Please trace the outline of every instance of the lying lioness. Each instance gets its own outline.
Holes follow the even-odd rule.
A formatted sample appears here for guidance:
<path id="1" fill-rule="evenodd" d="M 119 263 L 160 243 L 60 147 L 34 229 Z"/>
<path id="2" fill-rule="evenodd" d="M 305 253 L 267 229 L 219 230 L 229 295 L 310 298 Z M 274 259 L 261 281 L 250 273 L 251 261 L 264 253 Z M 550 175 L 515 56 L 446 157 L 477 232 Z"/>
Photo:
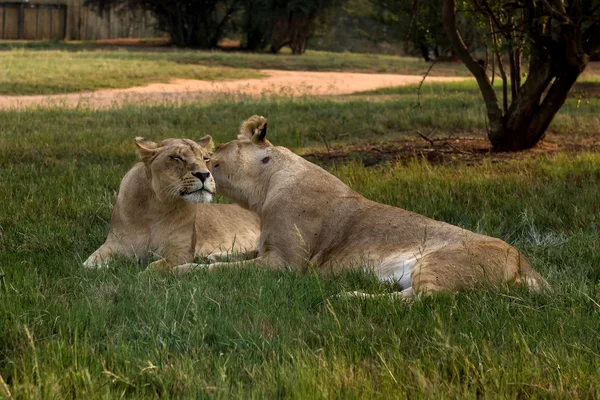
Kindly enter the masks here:
<path id="1" fill-rule="evenodd" d="M 105 267 L 116 255 L 133 256 L 143 260 L 153 257 L 160 258 L 149 266 L 161 269 L 192 261 L 197 256 L 209 256 L 213 261 L 228 252 L 245 252 L 256 250 L 260 229 L 260 223 L 257 215 L 236 205 L 212 204 L 201 204 L 211 202 L 215 189 L 214 179 L 205 165 L 214 142 L 210 136 L 205 136 L 197 142 L 186 139 L 166 139 L 158 144 L 139 137 L 134 140 L 140 160 L 125 176 L 121 183 L 116 203 L 113 209 L 107 240 L 83 264 L 87 267 Z"/>
<path id="2" fill-rule="evenodd" d="M 512 282 L 538 288 L 545 287 L 547 283 L 514 248 L 501 240 L 476 233 L 408 211 L 371 201 L 351 189 L 336 177 L 293 153 L 286 148 L 273 146 L 266 138 L 266 121 L 263 117 L 253 116 L 243 124 L 238 139 L 218 147 L 208 163 L 221 193 L 258 214 L 263 222 L 259 245 L 259 257 L 253 260 L 254 264 L 274 269 L 289 266 L 296 268 L 308 265 L 322 269 L 363 266 L 371 267 L 381 280 L 391 280 L 397 282 L 405 298 L 417 293 L 460 289 L 487 283 Z M 242 262 L 232 263 L 219 262 L 211 265 L 185 264 L 176 270 L 183 272 L 199 267 L 211 268 L 247 265 Z"/>

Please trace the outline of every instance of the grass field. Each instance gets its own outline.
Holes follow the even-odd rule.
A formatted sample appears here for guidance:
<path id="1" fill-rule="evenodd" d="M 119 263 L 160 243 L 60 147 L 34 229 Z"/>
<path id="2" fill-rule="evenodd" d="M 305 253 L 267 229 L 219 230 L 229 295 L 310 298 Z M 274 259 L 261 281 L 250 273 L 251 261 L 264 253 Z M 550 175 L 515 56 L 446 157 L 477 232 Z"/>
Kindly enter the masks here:
<path id="1" fill-rule="evenodd" d="M 262 75 L 252 69 L 274 69 L 320 71 L 345 71 L 423 75 L 430 65 L 416 58 L 363 54 L 346 54 L 311 51 L 302 56 L 261 54 L 233 52 L 179 50 L 167 48 L 143 49 L 112 49 L 88 47 L 82 45 L 42 44 L 30 49 L 26 43 L 0 43 L 0 94 L 18 95 L 67 93 L 104 88 L 121 88 L 153 83 L 169 82 L 172 78 L 212 80 L 254 78 Z M 458 63 L 441 63 L 433 69 L 432 75 L 467 75 L 467 70 Z"/>
<path id="2" fill-rule="evenodd" d="M 88 271 L 80 263 L 104 240 L 119 181 L 135 160 L 133 136 L 198 138 L 209 133 L 220 143 L 233 138 L 242 119 L 254 113 L 268 116 L 270 140 L 301 152 L 321 144 L 324 136 L 332 145 L 415 137 L 417 132 L 478 135 L 485 129 L 484 113 L 477 96 L 468 90 L 449 93 L 436 86 L 422 101 L 423 109 L 416 109 L 414 96 L 377 101 L 367 100 L 226 100 L 180 107 L 125 108 L 102 111 L 47 109 L 0 112 L 0 360 L 0 397 L 27 398 L 111 398 L 119 396 L 154 398 L 192 397 L 283 398 L 592 398 L 600 396 L 600 293 L 596 287 L 600 277 L 599 202 L 600 154 L 585 152 L 493 163 L 434 165 L 418 161 L 367 168 L 355 163 L 337 165 L 332 172 L 369 198 L 505 239 L 523 252 L 554 287 L 553 294 L 539 295 L 513 288 L 444 294 L 405 303 L 387 300 L 349 301 L 331 297 L 341 291 L 358 289 L 378 294 L 391 289 L 355 272 L 328 278 L 288 271 L 277 273 L 255 270 L 199 273 L 183 277 L 163 277 L 139 273 L 143 267 L 124 261 L 110 270 Z M 571 98 L 550 129 L 559 137 L 592 138 L 600 134 L 599 100 L 594 98 L 583 104 Z"/>
<path id="3" fill-rule="evenodd" d="M 46 51 L 42 52 L 22 49 L 0 52 L 0 94 L 17 95 L 50 94 L 90 91 L 103 88 L 124 88 L 153 83 L 166 83 L 175 78 L 196 79 L 214 81 L 229 79 L 241 79 L 256 78 L 262 76 L 259 72 L 246 69 L 237 69 L 177 63 L 164 58 L 122 57 L 111 57 L 107 54 L 100 54 L 85 52 Z"/>
<path id="4" fill-rule="evenodd" d="M 435 82 L 429 82 L 426 80 L 421 86 L 421 95 L 425 97 L 429 95 L 441 96 L 462 94 L 465 95 L 480 95 L 480 90 L 475 80 L 469 80 L 454 82 L 447 82 L 443 83 Z M 600 69 L 596 65 L 580 77 L 571 90 L 571 97 L 585 99 L 590 97 L 595 98 L 600 98 Z M 402 86 L 381 88 L 376 90 L 356 93 L 353 95 L 415 95 L 419 89 L 419 85 L 412 84 Z M 497 93 L 498 99 L 502 100 L 502 80 L 496 79 L 494 83 L 494 87 Z M 510 86 L 508 90 L 510 93 Z"/>
<path id="5" fill-rule="evenodd" d="M 339 53 L 309 50 L 301 56 L 292 55 L 286 47 L 276 55 L 271 54 L 230 51 L 204 51 L 188 50 L 165 46 L 158 47 L 108 46 L 91 42 L 18 42 L 2 41 L 0 45 L 0 51 L 13 50 L 20 50 L 36 52 L 43 50 L 50 50 L 91 53 L 102 58 L 128 58 L 140 60 L 168 60 L 176 62 L 212 66 L 227 66 L 237 68 L 298 70 L 319 71 L 344 71 L 386 73 L 415 74 L 421 75 L 426 72 L 430 65 L 419 58 L 374 54 L 348 53 Z M 432 70 L 431 75 L 452 76 L 469 76 L 468 70 L 459 62 L 439 62 Z"/>

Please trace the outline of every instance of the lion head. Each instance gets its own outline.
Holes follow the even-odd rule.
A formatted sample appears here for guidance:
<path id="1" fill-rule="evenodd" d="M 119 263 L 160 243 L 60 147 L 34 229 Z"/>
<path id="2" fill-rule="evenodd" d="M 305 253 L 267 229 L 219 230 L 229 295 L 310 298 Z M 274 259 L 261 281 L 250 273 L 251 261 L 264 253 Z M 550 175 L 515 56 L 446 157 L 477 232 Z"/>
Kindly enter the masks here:
<path id="1" fill-rule="evenodd" d="M 254 115 L 242 124 L 237 140 L 220 145 L 210 159 L 208 165 L 217 183 L 220 193 L 232 199 L 241 205 L 246 207 L 256 199 L 260 198 L 266 189 L 265 185 L 268 183 L 270 175 L 278 170 L 277 162 L 282 156 L 281 149 L 275 147 L 266 139 L 267 121 L 264 117 Z"/>
<path id="2" fill-rule="evenodd" d="M 215 191 L 215 182 L 206 164 L 213 146 L 212 136 L 206 135 L 196 142 L 188 139 L 167 139 L 158 143 L 139 137 L 135 138 L 138 156 L 144 164 L 154 192 L 159 200 L 167 202 L 182 199 L 191 203 L 206 203 L 211 202 Z"/>

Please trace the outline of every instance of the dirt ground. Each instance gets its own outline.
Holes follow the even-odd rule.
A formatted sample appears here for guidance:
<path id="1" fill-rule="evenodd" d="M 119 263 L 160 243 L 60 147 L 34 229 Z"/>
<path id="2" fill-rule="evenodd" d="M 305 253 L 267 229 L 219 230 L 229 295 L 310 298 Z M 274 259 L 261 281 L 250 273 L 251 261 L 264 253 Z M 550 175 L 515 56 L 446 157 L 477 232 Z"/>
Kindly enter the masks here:
<path id="1" fill-rule="evenodd" d="M 449 137 L 432 139 L 425 136 L 407 140 L 392 140 L 381 143 L 372 144 L 349 145 L 341 147 L 336 147 L 309 149 L 302 154 L 308 160 L 326 166 L 340 165 L 351 161 L 358 162 L 368 167 L 377 166 L 388 162 L 397 163 L 404 163 L 417 159 L 423 159 L 435 164 L 447 164 L 461 162 L 470 165 L 476 165 L 486 161 L 493 163 L 516 159 L 532 158 L 560 153 L 568 153 L 573 154 L 584 151 L 600 152 L 600 137 L 576 138 L 570 139 L 562 135 L 547 134 L 545 139 L 534 148 L 518 152 L 499 152 L 492 149 L 489 141 L 485 137 L 485 132 L 481 132 L 481 137 Z"/>
<path id="2" fill-rule="evenodd" d="M 418 83 L 422 80 L 422 76 L 408 75 L 294 71 L 272 70 L 260 70 L 266 78 L 258 79 L 236 80 L 213 82 L 194 80 L 175 79 L 169 83 L 158 83 L 124 89 L 107 89 L 89 92 L 56 95 L 0 96 L 0 109 L 26 108 L 31 106 L 44 107 L 83 107 L 97 109 L 107 108 L 129 104 L 150 104 L 194 102 L 204 98 L 211 98 L 217 95 L 230 95 L 235 96 L 244 95 L 260 97 L 273 95 L 296 96 L 310 95 L 314 96 L 331 95 L 341 95 L 393 86 L 398 86 Z M 427 77 L 428 82 L 464 80 L 468 78 L 454 77 Z"/>

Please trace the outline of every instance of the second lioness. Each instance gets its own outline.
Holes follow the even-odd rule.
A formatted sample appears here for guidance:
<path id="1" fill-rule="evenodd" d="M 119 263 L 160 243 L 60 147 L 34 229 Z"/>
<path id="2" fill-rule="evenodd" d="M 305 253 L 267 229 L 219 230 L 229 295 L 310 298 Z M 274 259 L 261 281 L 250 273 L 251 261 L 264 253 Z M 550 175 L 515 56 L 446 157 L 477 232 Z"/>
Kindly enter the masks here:
<path id="1" fill-rule="evenodd" d="M 135 257 L 142 260 L 154 258 L 159 259 L 150 265 L 154 268 L 169 268 L 178 264 L 189 262 L 198 256 L 207 256 L 212 259 L 218 259 L 226 252 L 253 252 L 256 248 L 260 230 L 260 222 L 257 215 L 236 205 L 216 204 L 203 204 L 211 202 L 215 189 L 214 180 L 205 163 L 214 143 L 209 135 L 196 142 L 188 139 L 167 139 L 157 143 L 138 137 L 135 142 L 140 160 L 123 178 L 111 217 L 109 232 L 105 243 L 84 262 L 85 267 L 99 267 L 108 265 L 113 258 L 118 255 Z"/>
<path id="2" fill-rule="evenodd" d="M 266 119 L 255 116 L 244 122 L 239 139 L 220 146 L 212 156 L 208 165 L 222 193 L 259 214 L 262 221 L 262 229 L 259 244 L 259 257 L 253 263 L 270 268 L 313 266 L 319 269 L 367 266 L 382 279 L 398 282 L 402 296 L 409 297 L 415 292 L 432 292 L 467 288 L 489 283 L 511 282 L 525 284 L 537 290 L 548 285 L 517 250 L 502 240 L 479 234 L 405 210 L 371 201 L 354 191 L 333 175 L 282 147 L 274 146 L 266 139 Z M 247 265 L 243 263 L 217 263 L 209 266 L 189 264 L 176 268 L 181 272 L 197 267 L 212 268 Z"/>

